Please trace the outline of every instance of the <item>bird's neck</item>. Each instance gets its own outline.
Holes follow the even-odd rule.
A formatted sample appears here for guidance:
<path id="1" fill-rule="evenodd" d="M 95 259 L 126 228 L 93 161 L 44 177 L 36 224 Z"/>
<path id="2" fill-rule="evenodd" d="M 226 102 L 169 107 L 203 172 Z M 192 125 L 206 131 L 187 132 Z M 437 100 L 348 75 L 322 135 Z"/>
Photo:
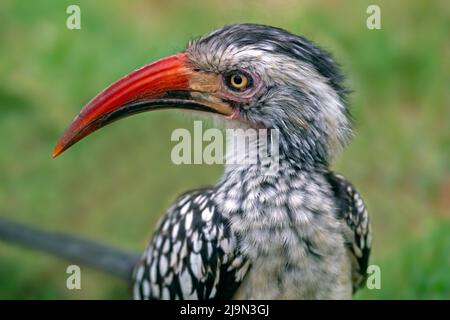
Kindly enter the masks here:
<path id="1" fill-rule="evenodd" d="M 307 189 L 311 190 L 315 188 L 320 189 L 323 185 L 327 185 L 326 180 L 326 175 L 330 170 L 325 166 L 312 167 L 301 162 L 297 162 L 293 159 L 285 157 L 285 155 L 280 154 L 278 161 L 275 165 L 269 161 L 268 163 L 248 164 L 226 164 L 224 174 L 216 186 L 217 194 L 225 200 L 221 203 L 227 203 L 227 200 L 234 200 L 238 208 L 247 196 L 253 197 L 266 196 L 272 201 L 278 202 L 277 199 L 281 199 L 292 190 L 298 190 Z"/>
<path id="2" fill-rule="evenodd" d="M 266 176 L 282 177 L 284 172 L 293 170 L 299 172 L 324 172 L 328 171 L 328 163 L 322 151 L 313 149 L 310 141 L 304 141 L 295 136 L 282 133 L 276 130 L 270 130 L 264 129 L 256 130 L 252 128 L 241 128 L 231 131 L 227 136 L 227 141 L 225 167 L 225 176 L 231 176 L 245 172 L 254 172 L 259 175 Z"/>
<path id="3" fill-rule="evenodd" d="M 287 196 L 295 189 L 299 194 L 306 190 L 320 190 L 327 186 L 325 175 L 328 171 L 328 167 L 324 164 L 307 159 L 302 159 L 302 154 L 281 145 L 283 142 L 281 137 L 278 150 L 273 150 L 261 156 L 258 152 L 257 162 L 251 161 L 247 163 L 243 160 L 248 160 L 248 154 L 254 157 L 254 150 L 261 147 L 261 139 L 252 139 L 246 148 L 234 148 L 227 146 L 227 158 L 224 175 L 215 187 L 218 204 L 225 206 L 222 209 L 225 214 L 236 214 L 246 216 L 246 211 L 264 211 L 271 212 L 266 210 L 269 203 L 276 205 L 289 200 Z M 315 198 L 307 196 L 306 200 Z M 314 209 L 315 204 L 309 206 Z M 308 207 L 308 203 L 303 204 Z"/>
<path id="4" fill-rule="evenodd" d="M 326 177 L 327 167 L 323 165 L 312 166 L 306 161 L 286 156 L 287 148 L 280 148 L 278 162 L 272 171 L 265 167 L 265 162 L 253 164 L 227 164 L 224 175 L 214 189 L 214 200 L 218 209 L 230 222 L 230 231 L 234 234 L 241 244 L 240 249 L 244 255 L 256 261 L 260 256 L 271 256 L 285 264 L 300 248 L 308 248 L 309 244 L 314 245 L 316 240 L 315 234 L 329 234 L 333 226 L 328 224 L 334 211 L 333 193 Z M 318 218 L 326 217 L 327 223 L 321 223 Z"/>
<path id="5" fill-rule="evenodd" d="M 217 185 L 221 185 L 229 181 L 235 181 L 237 189 L 248 181 L 253 181 L 256 187 L 259 185 L 255 182 L 260 180 L 261 184 L 270 181 L 274 183 L 281 181 L 290 181 L 299 176 L 305 177 L 314 176 L 324 176 L 329 172 L 329 168 L 324 165 L 319 165 L 315 167 L 307 165 L 300 161 L 298 163 L 295 159 L 288 158 L 281 154 L 277 161 L 272 158 L 257 164 L 226 164 L 225 167 L 224 174 Z"/>

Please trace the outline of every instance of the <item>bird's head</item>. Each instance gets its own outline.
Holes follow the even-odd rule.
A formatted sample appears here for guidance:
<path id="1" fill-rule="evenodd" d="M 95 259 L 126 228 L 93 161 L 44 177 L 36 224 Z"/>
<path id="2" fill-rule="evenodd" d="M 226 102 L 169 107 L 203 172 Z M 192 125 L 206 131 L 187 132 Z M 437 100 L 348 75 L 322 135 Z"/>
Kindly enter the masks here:
<path id="1" fill-rule="evenodd" d="M 350 133 L 349 118 L 345 100 L 346 91 L 342 83 L 342 76 L 338 67 L 327 52 L 305 39 L 278 28 L 249 24 L 239 24 L 224 27 L 189 43 L 185 52 L 163 59 L 142 67 L 112 84 L 93 99 L 84 107 L 60 139 L 53 152 L 54 158 L 75 143 L 96 130 L 114 121 L 136 113 L 165 108 L 189 109 L 217 114 L 228 120 L 247 127 L 277 129 L 279 133 L 281 153 L 311 163 L 327 163 L 346 141 Z"/>

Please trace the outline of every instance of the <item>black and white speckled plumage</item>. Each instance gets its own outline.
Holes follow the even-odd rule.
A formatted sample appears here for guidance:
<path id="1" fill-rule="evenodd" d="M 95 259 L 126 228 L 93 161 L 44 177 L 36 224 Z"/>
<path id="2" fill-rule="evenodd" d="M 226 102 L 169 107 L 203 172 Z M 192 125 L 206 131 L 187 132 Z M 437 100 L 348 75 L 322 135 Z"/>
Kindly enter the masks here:
<path id="1" fill-rule="evenodd" d="M 332 187 L 339 210 L 338 211 L 339 218 L 345 220 L 351 231 L 353 232 L 348 239 L 347 243 L 352 252 L 356 262 L 353 268 L 353 288 L 355 292 L 361 286 L 366 277 L 366 273 L 371 247 L 371 232 L 368 212 L 364 203 L 360 195 L 353 185 L 342 176 L 329 173 L 327 176 L 328 180 Z"/>
<path id="2" fill-rule="evenodd" d="M 275 129 L 280 132 L 280 168 L 275 175 L 263 175 L 260 164 L 248 165 L 227 165 L 223 177 L 214 187 L 192 192 L 180 197 L 162 219 L 150 244 L 135 271 L 134 297 L 138 299 L 225 299 L 234 298 L 279 299 L 334 299 L 351 298 L 352 292 L 360 286 L 365 276 L 370 250 L 370 230 L 368 214 L 359 194 L 349 182 L 329 170 L 329 163 L 347 142 L 351 133 L 349 115 L 345 98 L 347 90 L 343 86 L 341 73 L 329 54 L 307 40 L 280 29 L 257 25 L 245 24 L 224 27 L 190 43 L 186 51 L 193 67 L 206 73 L 222 74 L 239 68 L 255 76 L 258 88 L 248 99 L 233 103 L 233 107 L 239 111 L 242 126 Z"/>
<path id="3" fill-rule="evenodd" d="M 135 279 L 134 298 L 144 299 L 231 299 L 238 287 L 249 266 L 248 262 L 244 260 L 238 249 L 235 238 L 231 233 L 228 219 L 219 212 L 213 199 L 214 193 L 212 189 L 203 189 L 188 193 L 180 197 L 159 223 L 156 233 L 136 270 Z"/>

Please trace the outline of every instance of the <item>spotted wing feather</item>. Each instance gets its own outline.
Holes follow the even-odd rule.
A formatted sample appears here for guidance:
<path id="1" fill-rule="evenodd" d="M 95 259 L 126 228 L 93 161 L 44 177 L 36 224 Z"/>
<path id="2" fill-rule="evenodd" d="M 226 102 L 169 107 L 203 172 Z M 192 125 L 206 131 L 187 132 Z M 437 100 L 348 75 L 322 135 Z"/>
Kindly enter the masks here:
<path id="1" fill-rule="evenodd" d="M 162 219 L 154 236 L 135 271 L 134 299 L 228 299 L 232 298 L 248 268 L 248 264 L 242 257 L 237 249 L 236 240 L 230 231 L 228 220 L 218 211 L 213 199 L 213 193 L 211 189 L 204 189 L 195 191 L 181 196 Z"/>
<path id="2" fill-rule="evenodd" d="M 366 278 L 366 274 L 371 248 L 371 233 L 370 222 L 368 212 L 361 196 L 352 184 L 343 177 L 330 172 L 328 179 L 331 185 L 335 195 L 336 202 L 338 206 L 338 217 L 346 221 L 346 225 L 349 229 L 346 235 L 347 244 L 354 259 L 354 262 L 352 278 L 354 291 L 356 291 L 363 283 Z"/>

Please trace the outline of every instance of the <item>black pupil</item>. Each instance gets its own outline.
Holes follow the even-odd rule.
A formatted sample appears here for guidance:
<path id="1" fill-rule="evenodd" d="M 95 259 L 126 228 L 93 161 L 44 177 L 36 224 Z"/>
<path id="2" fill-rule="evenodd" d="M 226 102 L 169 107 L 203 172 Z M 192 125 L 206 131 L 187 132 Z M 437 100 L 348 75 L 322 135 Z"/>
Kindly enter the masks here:
<path id="1" fill-rule="evenodd" d="M 234 75 L 233 80 L 233 81 L 236 85 L 240 85 L 241 84 L 243 80 L 241 76 L 239 75 Z"/>

